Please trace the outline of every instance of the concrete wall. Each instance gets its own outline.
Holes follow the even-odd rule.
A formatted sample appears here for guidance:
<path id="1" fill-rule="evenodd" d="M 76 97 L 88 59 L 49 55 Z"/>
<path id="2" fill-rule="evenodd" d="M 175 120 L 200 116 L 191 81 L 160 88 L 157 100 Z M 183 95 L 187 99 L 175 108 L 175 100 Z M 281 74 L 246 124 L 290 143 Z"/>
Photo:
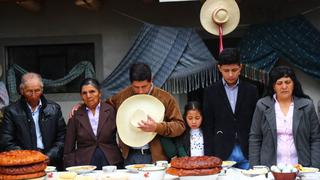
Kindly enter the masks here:
<path id="1" fill-rule="evenodd" d="M 119 0 L 114 2 L 104 1 L 105 2 L 100 11 L 94 12 L 75 6 L 73 1 L 59 0 L 47 0 L 43 10 L 38 13 L 33 13 L 19 7 L 13 3 L 0 3 L 0 20 L 1 24 L 0 33 L 0 63 L 7 65 L 5 47 L 9 45 L 14 45 L 45 44 L 49 42 L 55 43 L 72 42 L 94 42 L 96 47 L 96 69 L 99 80 L 102 80 L 110 74 L 124 56 L 131 46 L 137 33 L 141 26 L 143 21 L 159 24 L 172 25 L 179 25 L 196 27 L 200 28 L 198 18 L 199 8 L 189 4 L 182 6 L 173 5 L 166 9 L 162 6 L 160 11 L 151 6 L 134 3 L 138 1 L 129 1 Z M 316 102 L 320 99 L 320 82 L 298 71 L 297 72 L 301 79 L 304 89 Z M 61 104 L 64 115 L 66 117 L 73 104 L 79 102 L 79 98 L 78 94 L 50 94 L 49 97 Z M 309 13 L 307 17 L 318 27 L 320 27 L 320 11 Z M 180 96 L 176 96 L 182 108 L 186 101 L 186 94 Z M 241 36 L 241 33 L 234 32 L 231 36 L 233 35 Z"/>

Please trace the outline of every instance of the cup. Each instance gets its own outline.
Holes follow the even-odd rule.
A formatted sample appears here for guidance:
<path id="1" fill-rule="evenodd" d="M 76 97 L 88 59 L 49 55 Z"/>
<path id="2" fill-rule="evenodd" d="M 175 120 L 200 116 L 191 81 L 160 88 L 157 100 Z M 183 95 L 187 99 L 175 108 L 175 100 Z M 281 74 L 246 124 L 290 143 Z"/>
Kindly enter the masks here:
<path id="1" fill-rule="evenodd" d="M 162 160 L 160 161 L 156 161 L 156 166 L 160 167 L 164 167 L 167 168 L 168 166 L 168 161 Z"/>
<path id="2" fill-rule="evenodd" d="M 109 165 L 107 166 L 103 166 L 102 169 L 104 173 L 109 173 L 116 172 L 117 168 L 118 167 L 113 165 Z"/>

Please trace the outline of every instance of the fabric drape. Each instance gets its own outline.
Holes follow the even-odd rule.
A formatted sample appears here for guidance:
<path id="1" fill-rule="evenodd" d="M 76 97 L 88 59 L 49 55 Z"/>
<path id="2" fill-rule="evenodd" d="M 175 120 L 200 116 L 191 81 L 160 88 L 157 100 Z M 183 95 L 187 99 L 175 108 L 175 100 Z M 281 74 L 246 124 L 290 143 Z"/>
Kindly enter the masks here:
<path id="1" fill-rule="evenodd" d="M 320 33 L 311 23 L 306 20 L 304 16 L 295 16 L 283 21 L 274 23 L 256 25 L 252 25 L 239 44 L 242 63 L 246 64 L 243 74 L 250 79 L 256 80 L 262 82 L 267 82 L 267 75 L 280 58 L 285 60 L 290 63 L 295 67 L 301 70 L 307 74 L 320 79 Z"/>
<path id="2" fill-rule="evenodd" d="M 129 69 L 132 63 L 141 62 L 149 65 L 153 74 L 153 81 L 155 85 L 173 93 L 184 93 L 209 85 L 218 78 L 216 67 L 216 61 L 212 56 L 203 42 L 194 29 L 190 28 L 178 28 L 162 26 L 158 26 L 150 24 L 144 24 L 137 36 L 135 41 L 131 48 L 124 58 L 110 75 L 103 81 L 102 85 L 103 97 L 105 98 L 111 96 L 130 84 L 129 77 Z"/>

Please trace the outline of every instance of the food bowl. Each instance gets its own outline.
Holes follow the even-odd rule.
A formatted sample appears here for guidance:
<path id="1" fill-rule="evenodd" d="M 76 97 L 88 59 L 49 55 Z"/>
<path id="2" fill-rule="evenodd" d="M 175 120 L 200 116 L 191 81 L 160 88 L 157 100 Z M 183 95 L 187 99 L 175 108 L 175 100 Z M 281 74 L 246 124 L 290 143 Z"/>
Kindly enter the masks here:
<path id="1" fill-rule="evenodd" d="M 289 172 L 291 173 L 287 172 L 289 173 L 279 172 L 273 172 L 272 170 L 272 173 L 274 177 L 275 180 L 295 180 L 297 175 L 297 172 Z"/>
<path id="2" fill-rule="evenodd" d="M 148 180 L 163 180 L 165 175 L 165 171 L 166 167 L 154 166 L 148 166 L 138 169 L 140 179 L 139 177 L 139 179 Z"/>

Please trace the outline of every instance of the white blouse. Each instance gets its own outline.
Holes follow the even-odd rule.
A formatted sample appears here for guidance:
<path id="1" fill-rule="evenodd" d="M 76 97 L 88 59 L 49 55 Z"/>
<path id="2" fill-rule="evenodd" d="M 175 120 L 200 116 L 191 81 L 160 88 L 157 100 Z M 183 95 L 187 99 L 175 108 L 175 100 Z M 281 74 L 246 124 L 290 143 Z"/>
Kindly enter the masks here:
<path id="1" fill-rule="evenodd" d="M 204 151 L 203 134 L 200 128 L 196 129 L 191 129 L 190 132 L 190 156 L 202 156 L 204 155 Z"/>

